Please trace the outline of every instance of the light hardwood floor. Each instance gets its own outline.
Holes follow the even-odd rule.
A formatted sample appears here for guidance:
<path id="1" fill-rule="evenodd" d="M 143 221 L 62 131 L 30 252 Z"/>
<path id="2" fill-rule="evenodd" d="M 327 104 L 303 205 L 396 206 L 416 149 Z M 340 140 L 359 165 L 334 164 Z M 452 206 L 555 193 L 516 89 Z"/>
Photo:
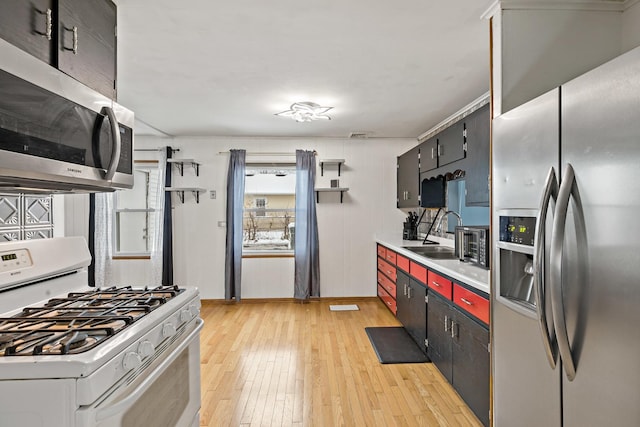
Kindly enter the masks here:
<path id="1" fill-rule="evenodd" d="M 343 301 L 325 300 L 302 304 L 288 301 L 272 302 L 243 302 L 236 304 L 204 301 L 201 314 L 205 324 L 201 337 L 201 426 L 474 426 L 481 425 L 432 363 L 383 365 L 379 363 L 363 328 L 370 326 L 398 326 L 398 321 L 377 298 Z M 329 304 L 358 304 L 360 311 L 329 311 Z"/>

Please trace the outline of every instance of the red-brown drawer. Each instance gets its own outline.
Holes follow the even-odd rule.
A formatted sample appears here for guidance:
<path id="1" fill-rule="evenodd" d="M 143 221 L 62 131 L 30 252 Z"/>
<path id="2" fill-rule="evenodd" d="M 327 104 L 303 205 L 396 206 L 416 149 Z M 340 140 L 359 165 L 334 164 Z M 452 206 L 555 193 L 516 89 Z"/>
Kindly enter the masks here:
<path id="1" fill-rule="evenodd" d="M 406 272 L 409 273 L 410 266 L 410 262 L 409 259 L 401 255 L 397 255 L 396 258 L 396 266 Z"/>
<path id="2" fill-rule="evenodd" d="M 383 287 L 387 292 L 390 295 L 394 298 L 396 298 L 396 284 L 394 283 L 382 273 L 379 270 L 377 276 L 377 283 Z"/>
<path id="3" fill-rule="evenodd" d="M 377 255 L 382 258 L 385 258 L 386 256 L 386 248 L 380 245 L 377 245 Z"/>
<path id="4" fill-rule="evenodd" d="M 387 262 L 381 259 L 378 259 L 378 270 L 383 272 L 389 278 L 394 282 L 396 281 L 396 267 L 392 266 Z"/>
<path id="5" fill-rule="evenodd" d="M 397 312 L 396 304 L 396 300 L 391 297 L 381 286 L 378 286 L 378 295 L 384 303 L 390 310 L 395 316 Z"/>
<path id="6" fill-rule="evenodd" d="M 410 261 L 410 265 L 409 270 L 411 276 L 422 283 L 425 284 L 427 283 L 427 269 L 423 266 L 412 261 Z"/>
<path id="7" fill-rule="evenodd" d="M 391 264 L 395 266 L 396 264 L 396 253 L 393 251 L 387 248 L 386 250 L 386 254 L 385 259 Z"/>
<path id="8" fill-rule="evenodd" d="M 429 270 L 428 275 L 428 287 L 439 293 L 447 299 L 451 301 L 452 295 L 452 282 L 449 280 Z"/>
<path id="9" fill-rule="evenodd" d="M 468 312 L 485 323 L 489 325 L 489 301 L 483 297 L 457 284 L 454 284 L 453 289 L 453 300 L 456 305 Z"/>

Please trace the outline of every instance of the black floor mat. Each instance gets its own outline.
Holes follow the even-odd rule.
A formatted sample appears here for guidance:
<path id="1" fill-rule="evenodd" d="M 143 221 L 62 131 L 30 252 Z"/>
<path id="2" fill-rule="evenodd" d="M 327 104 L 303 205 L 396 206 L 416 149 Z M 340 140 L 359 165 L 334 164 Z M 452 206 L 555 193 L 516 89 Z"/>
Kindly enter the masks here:
<path id="1" fill-rule="evenodd" d="M 420 349 L 408 333 L 403 327 L 367 327 L 365 330 L 369 338 L 379 360 L 382 364 L 405 363 L 422 363 L 430 361 L 427 357 Z"/>

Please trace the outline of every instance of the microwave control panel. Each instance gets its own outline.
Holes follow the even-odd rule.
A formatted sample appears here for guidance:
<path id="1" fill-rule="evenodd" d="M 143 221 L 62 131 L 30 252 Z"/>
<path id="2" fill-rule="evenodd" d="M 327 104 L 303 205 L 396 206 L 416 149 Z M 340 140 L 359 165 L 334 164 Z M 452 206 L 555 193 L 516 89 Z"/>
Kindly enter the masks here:
<path id="1" fill-rule="evenodd" d="M 534 246 L 536 217 L 508 216 L 500 216 L 500 224 L 499 237 L 500 241 L 525 245 L 530 246 Z"/>

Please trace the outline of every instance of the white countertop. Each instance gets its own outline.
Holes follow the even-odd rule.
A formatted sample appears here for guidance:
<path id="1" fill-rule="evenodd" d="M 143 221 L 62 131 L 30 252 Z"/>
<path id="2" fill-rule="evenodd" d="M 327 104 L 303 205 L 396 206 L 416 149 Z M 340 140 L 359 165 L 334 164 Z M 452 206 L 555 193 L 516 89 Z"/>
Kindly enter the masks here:
<path id="1" fill-rule="evenodd" d="M 480 267 L 454 259 L 454 260 L 437 259 L 429 258 L 419 255 L 403 247 L 417 247 L 422 246 L 422 239 L 410 241 L 404 240 L 397 236 L 376 236 L 376 241 L 381 244 L 408 258 L 418 262 L 427 267 L 475 288 L 488 294 L 490 293 L 490 271 Z M 441 246 L 446 246 L 453 247 L 453 240 L 439 238 L 433 236 L 429 236 L 429 240 L 438 241 Z"/>

